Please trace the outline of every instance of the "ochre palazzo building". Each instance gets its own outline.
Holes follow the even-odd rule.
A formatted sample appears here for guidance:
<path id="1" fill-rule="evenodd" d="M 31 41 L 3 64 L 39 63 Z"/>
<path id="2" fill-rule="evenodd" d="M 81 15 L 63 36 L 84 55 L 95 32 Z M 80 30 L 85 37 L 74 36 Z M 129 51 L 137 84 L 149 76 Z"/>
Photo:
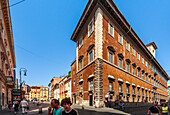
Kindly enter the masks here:
<path id="1" fill-rule="evenodd" d="M 82 104 L 99 107 L 102 107 L 104 104 L 104 100 L 107 99 L 111 101 L 114 101 L 116 97 L 121 100 L 129 102 L 150 102 L 157 101 L 159 102 L 167 100 L 167 81 L 169 77 L 165 71 L 157 61 L 155 57 L 155 54 L 157 47 L 154 42 L 149 44 L 145 45 L 144 44 L 124 17 L 115 4 L 112 0 L 89 0 L 89 1 L 75 29 L 71 38 L 77 45 L 76 50 L 76 59 L 71 65 L 72 85 L 72 99 L 73 103 Z"/>
<path id="2" fill-rule="evenodd" d="M 14 68 L 16 68 L 15 55 L 14 49 L 13 36 L 11 22 L 10 12 L 8 6 L 9 8 L 9 5 L 8 0 L 0 0 L 0 110 L 3 109 L 5 109 L 7 106 L 8 101 L 12 101 L 12 93 L 11 95 L 12 90 L 15 86 L 14 79 L 14 72 L 13 74 Z"/>

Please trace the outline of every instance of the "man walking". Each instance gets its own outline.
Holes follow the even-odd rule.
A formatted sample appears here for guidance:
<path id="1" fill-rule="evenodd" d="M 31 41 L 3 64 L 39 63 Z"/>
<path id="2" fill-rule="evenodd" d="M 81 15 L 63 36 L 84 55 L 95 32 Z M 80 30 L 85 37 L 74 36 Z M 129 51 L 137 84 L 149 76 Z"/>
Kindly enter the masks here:
<path id="1" fill-rule="evenodd" d="M 159 115 L 160 110 L 156 103 L 155 102 L 153 106 L 149 108 L 148 113 L 148 115 L 149 115 L 151 111 L 151 115 Z"/>
<path id="2" fill-rule="evenodd" d="M 27 113 L 27 109 L 28 103 L 25 99 L 25 97 L 21 102 L 22 113 L 25 114 L 23 113 Z"/>

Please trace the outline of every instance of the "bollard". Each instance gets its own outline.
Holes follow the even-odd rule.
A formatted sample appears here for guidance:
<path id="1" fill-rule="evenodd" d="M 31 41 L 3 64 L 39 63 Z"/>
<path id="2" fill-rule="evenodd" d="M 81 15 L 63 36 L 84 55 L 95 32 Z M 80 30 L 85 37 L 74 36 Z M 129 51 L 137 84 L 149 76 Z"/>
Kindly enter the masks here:
<path id="1" fill-rule="evenodd" d="M 39 106 L 39 113 L 42 113 L 42 106 Z"/>

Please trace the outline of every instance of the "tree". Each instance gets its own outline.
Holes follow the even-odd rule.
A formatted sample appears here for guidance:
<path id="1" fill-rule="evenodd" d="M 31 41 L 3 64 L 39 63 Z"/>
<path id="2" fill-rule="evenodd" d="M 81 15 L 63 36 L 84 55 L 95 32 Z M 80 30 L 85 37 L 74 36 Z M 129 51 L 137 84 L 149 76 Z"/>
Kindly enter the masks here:
<path id="1" fill-rule="evenodd" d="M 68 72 L 68 77 L 72 76 L 71 75 L 71 71 Z"/>

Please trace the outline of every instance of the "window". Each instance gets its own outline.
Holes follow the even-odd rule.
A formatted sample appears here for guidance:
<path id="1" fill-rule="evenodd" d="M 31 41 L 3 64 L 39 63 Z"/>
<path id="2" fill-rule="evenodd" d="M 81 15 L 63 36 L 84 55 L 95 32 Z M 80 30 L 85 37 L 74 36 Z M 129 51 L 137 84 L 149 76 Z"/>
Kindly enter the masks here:
<path id="1" fill-rule="evenodd" d="M 93 90 L 93 80 L 91 80 L 90 83 L 90 90 Z"/>
<path id="2" fill-rule="evenodd" d="M 135 87 L 132 87 L 132 94 L 135 94 Z"/>
<path id="3" fill-rule="evenodd" d="M 83 84 L 80 84 L 80 91 L 83 92 Z"/>
<path id="4" fill-rule="evenodd" d="M 109 91 L 113 91 L 113 82 L 111 81 L 109 81 Z"/>
<path id="5" fill-rule="evenodd" d="M 149 64 L 149 70 L 150 68 L 150 62 Z"/>
<path id="6" fill-rule="evenodd" d="M 119 92 L 122 92 L 122 84 L 119 83 L 119 90 L 118 88 Z"/>
<path id="7" fill-rule="evenodd" d="M 144 58 L 142 56 L 142 64 L 144 64 Z"/>
<path id="8" fill-rule="evenodd" d="M 74 86 L 75 84 L 75 79 L 73 82 Z"/>
<path id="9" fill-rule="evenodd" d="M 126 93 L 130 94 L 129 93 L 129 85 L 126 85 Z"/>
<path id="10" fill-rule="evenodd" d="M 140 95 L 140 88 L 138 88 L 138 95 Z"/>
<path id="11" fill-rule="evenodd" d="M 144 89 L 142 89 L 142 96 L 144 96 Z"/>
<path id="12" fill-rule="evenodd" d="M 147 68 L 147 61 L 145 59 L 145 65 Z"/>
<path id="13" fill-rule="evenodd" d="M 132 50 L 133 56 L 135 56 L 135 50 L 134 46 Z"/>
<path id="14" fill-rule="evenodd" d="M 140 77 L 140 70 L 138 68 L 137 72 L 137 76 Z"/>
<path id="15" fill-rule="evenodd" d="M 126 71 L 130 72 L 129 71 L 129 64 L 130 63 L 126 62 Z"/>
<path id="16" fill-rule="evenodd" d="M 122 68 L 122 60 L 123 59 L 119 58 L 119 67 Z"/>
<path id="17" fill-rule="evenodd" d="M 149 80 L 150 83 L 150 75 L 148 80 Z"/>
<path id="18" fill-rule="evenodd" d="M 145 79 L 147 82 L 147 74 L 145 74 Z"/>
<path id="19" fill-rule="evenodd" d="M 88 38 L 93 32 L 93 20 L 89 23 L 88 28 Z"/>
<path id="20" fill-rule="evenodd" d="M 82 58 L 80 61 L 80 68 L 81 70 L 83 66 L 82 62 Z"/>
<path id="21" fill-rule="evenodd" d="M 114 28 L 112 24 L 110 22 L 109 25 L 109 33 L 113 38 L 114 36 Z"/>
<path id="22" fill-rule="evenodd" d="M 123 35 L 119 33 L 119 35 L 118 39 L 119 43 L 123 45 Z"/>
<path id="23" fill-rule="evenodd" d="M 144 79 L 144 72 L 142 72 L 142 79 Z"/>
<path id="24" fill-rule="evenodd" d="M 113 53 L 109 52 L 109 62 L 112 63 L 113 63 Z"/>
<path id="25" fill-rule="evenodd" d="M 80 80 L 82 78 L 82 74 L 80 74 Z"/>
<path id="26" fill-rule="evenodd" d="M 153 70 L 153 65 L 152 67 L 152 72 Z"/>
<path id="27" fill-rule="evenodd" d="M 89 52 L 89 62 L 92 62 L 93 60 L 93 50 Z"/>
<path id="28" fill-rule="evenodd" d="M 127 40 L 126 42 L 126 48 L 129 52 L 130 50 L 130 44 Z"/>
<path id="29" fill-rule="evenodd" d="M 81 37 L 79 41 L 79 48 L 83 45 L 82 40 L 83 42 L 83 37 Z"/>
<path id="30" fill-rule="evenodd" d="M 139 51 L 137 55 L 138 60 L 140 60 L 140 56 Z"/>
<path id="31" fill-rule="evenodd" d="M 147 90 L 145 90 L 145 95 L 147 98 Z"/>
<path id="32" fill-rule="evenodd" d="M 132 74 L 135 75 L 135 67 L 133 65 L 132 70 Z"/>

